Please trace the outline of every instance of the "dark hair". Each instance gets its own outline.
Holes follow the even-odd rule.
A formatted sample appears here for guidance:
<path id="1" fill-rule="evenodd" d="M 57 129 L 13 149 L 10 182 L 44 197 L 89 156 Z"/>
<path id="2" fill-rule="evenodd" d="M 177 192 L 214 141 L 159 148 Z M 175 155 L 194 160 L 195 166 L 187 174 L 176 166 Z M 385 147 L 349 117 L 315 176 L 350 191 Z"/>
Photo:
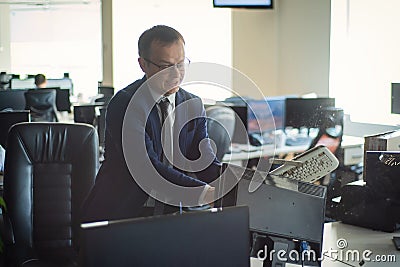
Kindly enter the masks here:
<path id="1" fill-rule="evenodd" d="M 38 86 L 46 81 L 46 79 L 45 75 L 41 74 L 37 74 L 36 76 L 35 74 L 35 85 Z"/>
<path id="2" fill-rule="evenodd" d="M 181 39 L 184 44 L 185 42 L 183 36 L 177 31 L 171 27 L 163 25 L 157 25 L 143 32 L 139 38 L 138 43 L 138 51 L 140 57 L 149 57 L 150 52 L 150 48 L 153 41 L 158 41 L 165 44 L 171 44 Z"/>

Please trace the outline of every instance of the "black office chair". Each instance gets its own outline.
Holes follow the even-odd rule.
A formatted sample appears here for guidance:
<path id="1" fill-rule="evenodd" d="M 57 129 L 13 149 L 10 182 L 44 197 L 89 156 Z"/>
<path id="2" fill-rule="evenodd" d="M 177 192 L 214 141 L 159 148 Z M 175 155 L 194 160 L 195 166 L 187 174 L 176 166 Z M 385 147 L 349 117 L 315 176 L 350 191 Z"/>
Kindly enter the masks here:
<path id="1" fill-rule="evenodd" d="M 216 155 L 217 158 L 220 162 L 224 156 L 229 150 L 231 142 L 235 127 L 235 112 L 231 108 L 224 106 L 211 106 L 206 108 L 207 122 L 207 129 L 209 138 L 215 142 L 217 148 Z"/>
<path id="2" fill-rule="evenodd" d="M 32 121 L 38 121 L 57 122 L 58 120 L 56 112 L 57 111 L 56 104 L 56 89 L 32 89 L 25 92 L 26 109 L 31 111 L 31 117 Z"/>
<path id="3" fill-rule="evenodd" d="M 10 131 L 8 138 L 8 147 L 6 154 L 4 177 L 4 199 L 7 205 L 7 211 L 2 213 L 4 217 L 1 236 L 5 244 L 5 266 L 48 266 L 77 266 L 77 257 L 79 245 L 80 217 L 80 208 L 87 195 L 94 184 L 98 163 L 98 139 L 96 130 L 92 126 L 81 124 L 47 123 L 41 123 L 20 123 L 13 126 Z"/>
<path id="4" fill-rule="evenodd" d="M 340 157 L 340 150 L 343 134 L 343 120 L 344 116 L 343 109 L 333 107 L 329 107 L 322 110 L 321 120 L 319 124 L 318 134 L 312 141 L 309 148 L 314 147 L 318 145 L 325 145 L 336 157 Z"/>

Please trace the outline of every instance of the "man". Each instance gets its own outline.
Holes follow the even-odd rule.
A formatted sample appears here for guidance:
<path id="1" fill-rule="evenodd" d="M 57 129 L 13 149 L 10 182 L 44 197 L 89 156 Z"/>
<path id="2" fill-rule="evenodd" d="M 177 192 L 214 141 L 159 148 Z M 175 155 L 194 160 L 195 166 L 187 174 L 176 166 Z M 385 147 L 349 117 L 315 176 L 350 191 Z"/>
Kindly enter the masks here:
<path id="1" fill-rule="evenodd" d="M 105 151 L 105 159 L 98 173 L 95 185 L 83 206 L 83 221 L 92 221 L 110 219 L 117 219 L 142 216 L 146 206 L 150 207 L 157 206 L 158 202 L 151 201 L 155 195 L 149 198 L 150 191 L 158 192 L 163 191 L 150 181 L 157 181 L 187 188 L 198 188 L 191 197 L 195 198 L 199 205 L 210 203 L 214 196 L 214 187 L 207 185 L 218 177 L 220 166 L 207 140 L 206 122 L 204 108 L 200 99 L 179 87 L 185 73 L 185 61 L 184 40 L 181 34 L 171 27 L 159 25 L 145 31 L 140 37 L 138 42 L 139 54 L 138 62 L 145 75 L 142 79 L 136 81 L 118 92 L 109 103 L 106 116 Z M 186 166 L 204 156 L 211 163 L 203 168 L 185 169 Z M 166 109 L 173 112 L 168 116 L 164 116 L 161 102 L 167 103 Z M 164 132 L 161 128 L 164 118 L 169 123 Z M 180 152 L 186 160 L 184 165 L 179 164 Z M 185 197 L 178 194 L 166 196 L 167 199 Z M 178 206 L 176 200 L 171 206 Z M 181 104 L 184 108 L 179 110 Z"/>

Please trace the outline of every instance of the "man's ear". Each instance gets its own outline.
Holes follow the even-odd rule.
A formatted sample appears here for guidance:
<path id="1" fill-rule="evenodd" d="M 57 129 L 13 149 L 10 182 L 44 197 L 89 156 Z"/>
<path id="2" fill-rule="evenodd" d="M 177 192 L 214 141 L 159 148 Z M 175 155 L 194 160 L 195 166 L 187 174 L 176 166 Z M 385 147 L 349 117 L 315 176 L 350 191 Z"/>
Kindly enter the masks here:
<path id="1" fill-rule="evenodd" d="M 140 66 L 140 67 L 144 73 L 148 73 L 146 71 L 146 63 L 144 59 L 140 57 L 138 58 L 138 62 Z"/>

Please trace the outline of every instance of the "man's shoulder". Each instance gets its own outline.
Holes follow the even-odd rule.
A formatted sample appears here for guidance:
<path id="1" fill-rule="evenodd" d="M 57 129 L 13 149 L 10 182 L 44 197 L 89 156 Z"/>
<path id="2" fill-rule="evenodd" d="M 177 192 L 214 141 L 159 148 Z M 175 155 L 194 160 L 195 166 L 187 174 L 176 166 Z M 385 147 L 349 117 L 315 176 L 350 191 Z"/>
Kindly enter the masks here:
<path id="1" fill-rule="evenodd" d="M 182 88 L 181 87 L 177 94 L 178 95 L 181 97 L 183 97 L 181 98 L 185 100 L 192 99 L 196 99 L 200 101 L 201 101 L 201 98 L 198 96 L 187 91 Z"/>
<path id="2" fill-rule="evenodd" d="M 131 95 L 135 93 L 146 80 L 145 78 L 141 78 L 143 79 L 139 79 L 132 83 L 127 86 L 119 91 L 118 91 L 116 95 L 121 94 L 131 94 Z"/>
<path id="3" fill-rule="evenodd" d="M 141 78 L 143 79 L 139 79 L 134 82 L 130 84 L 124 88 L 118 91 L 112 99 L 109 104 L 109 107 L 111 104 L 111 106 L 116 103 L 118 103 L 119 106 L 123 101 L 125 102 L 129 102 L 129 101 L 132 96 L 144 82 L 145 80 L 145 78 Z"/>

